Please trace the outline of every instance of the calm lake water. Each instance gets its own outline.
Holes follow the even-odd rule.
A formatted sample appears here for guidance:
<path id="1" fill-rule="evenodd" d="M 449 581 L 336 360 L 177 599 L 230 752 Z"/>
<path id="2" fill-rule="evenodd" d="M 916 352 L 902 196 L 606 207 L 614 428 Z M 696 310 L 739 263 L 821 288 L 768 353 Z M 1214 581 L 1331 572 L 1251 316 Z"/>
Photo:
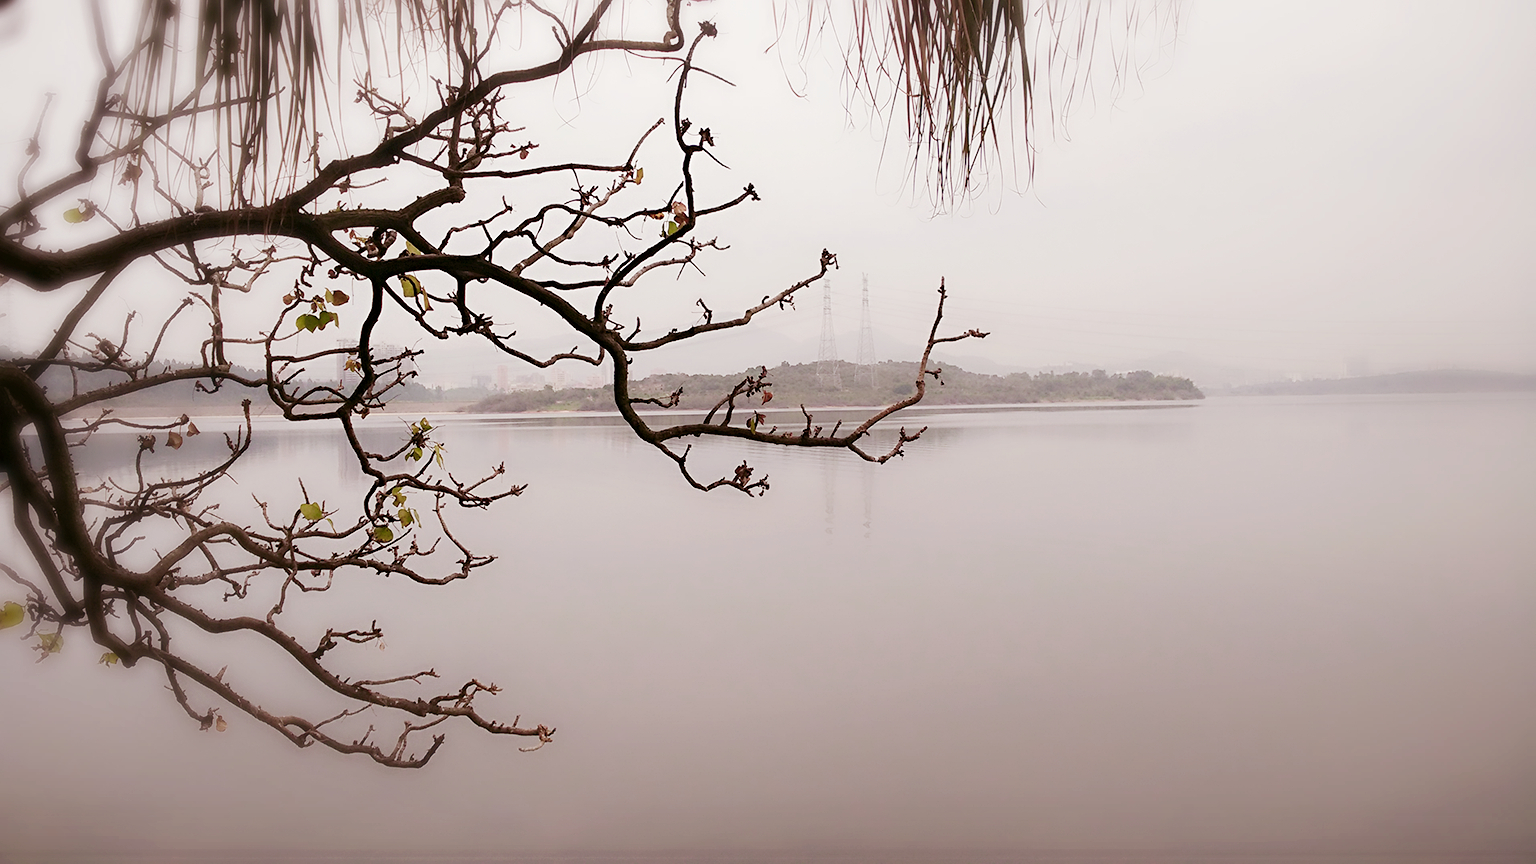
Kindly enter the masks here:
<path id="1" fill-rule="evenodd" d="M 225 734 L 197 733 L 150 669 L 104 669 L 81 639 L 40 665 L 22 643 L 0 638 L 0 860 L 490 860 L 545 851 L 614 853 L 512 860 L 799 861 L 1533 860 L 1536 855 L 1536 398 L 1495 396 L 1212 399 L 1192 407 L 931 413 L 905 422 L 932 427 L 906 459 L 878 468 L 833 454 L 709 446 L 697 459 L 721 472 L 748 456 L 773 479 L 766 499 L 687 490 L 669 463 L 609 421 L 577 418 L 442 418 L 452 468 L 504 461 L 528 493 L 485 513 L 465 514 L 461 536 L 502 557 L 472 582 L 439 589 L 358 582 L 317 600 L 292 620 L 387 627 L 389 650 L 364 657 L 370 669 L 433 665 L 447 678 L 474 675 L 506 688 L 487 708 L 560 727 L 554 743 L 533 754 L 462 727 L 424 772 L 393 772 L 317 750 L 299 751 L 239 717 Z M 296 507 L 296 476 L 335 504 L 356 476 L 327 432 L 266 427 L 229 504 L 254 493 Z M 312 698 L 274 665 L 233 656 L 229 674 L 259 691 L 270 709 Z M 93 450 L 81 468 L 100 471 L 132 448 L 129 439 Z M 376 434 L 394 436 L 401 422 L 382 418 Z"/>

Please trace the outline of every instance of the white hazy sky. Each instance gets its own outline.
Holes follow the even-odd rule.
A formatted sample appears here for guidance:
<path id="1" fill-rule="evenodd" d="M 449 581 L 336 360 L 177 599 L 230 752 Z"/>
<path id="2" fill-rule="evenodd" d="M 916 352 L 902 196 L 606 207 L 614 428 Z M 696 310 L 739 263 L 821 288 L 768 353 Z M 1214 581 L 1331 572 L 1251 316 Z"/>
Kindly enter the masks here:
<path id="1" fill-rule="evenodd" d="M 690 324 L 693 298 L 708 295 L 717 311 L 760 296 L 808 273 L 823 245 L 840 254 L 842 267 L 834 282 L 839 346 L 850 359 L 857 344 L 859 280 L 868 274 L 879 355 L 911 357 L 924 330 L 933 288 L 943 276 L 952 290 L 951 322 L 995 333 L 958 353 L 1018 368 L 1077 363 L 1123 368 L 1144 365 L 1212 380 L 1227 366 L 1230 379 L 1454 366 L 1536 372 L 1535 168 L 1529 156 L 1536 115 L 1536 7 L 1525 3 L 1184 3 L 1172 48 L 1146 45 L 1144 73 L 1122 93 L 1081 104 L 1061 125 L 1042 125 L 1032 185 L 997 183 L 956 215 L 934 215 L 925 194 L 902 181 L 905 151 L 846 98 L 830 50 L 803 63 L 775 49 L 768 5 L 714 1 L 688 9 L 720 21 L 723 36 L 700 53 L 702 63 L 737 82 L 734 89 L 706 81 L 691 89 L 689 115 L 712 127 L 731 172 L 703 172 L 703 189 L 722 197 L 752 181 L 765 201 L 714 225 L 731 250 L 705 264 L 711 279 L 660 280 L 627 308 L 664 327 Z M 671 101 L 657 70 L 638 61 L 608 60 L 559 85 L 517 97 L 542 151 L 620 160 L 633 137 Z M 93 70 L 76 11 L 22 0 L 0 18 L 0 73 L 12 84 L 1 91 L 3 169 L 16 164 L 45 89 L 61 93 L 59 137 Z M 797 311 L 764 319 L 758 334 L 661 355 L 640 368 L 736 368 L 753 363 L 813 359 L 820 329 L 820 296 L 804 296 Z M 138 308 L 152 289 L 139 284 L 117 303 Z M 530 322 L 523 332 L 554 338 Z"/>

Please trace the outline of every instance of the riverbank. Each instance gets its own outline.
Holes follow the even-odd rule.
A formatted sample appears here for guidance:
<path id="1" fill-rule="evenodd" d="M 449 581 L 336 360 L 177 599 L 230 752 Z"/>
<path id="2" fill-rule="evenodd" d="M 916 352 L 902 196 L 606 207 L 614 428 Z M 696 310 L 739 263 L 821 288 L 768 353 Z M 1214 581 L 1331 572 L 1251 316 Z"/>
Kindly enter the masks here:
<path id="1" fill-rule="evenodd" d="M 889 405 L 913 394 L 918 364 L 889 361 L 866 367 L 844 362 L 824 368 L 814 363 L 751 368 L 732 375 L 655 374 L 631 383 L 631 398 L 653 400 L 640 408 L 673 408 L 708 411 L 739 386 L 746 384 L 736 402 L 737 410 L 764 410 L 770 406 L 798 410 L 798 405 L 847 408 Z M 948 364 L 939 377 L 927 379 L 924 405 L 1019 405 L 1045 403 L 1186 401 L 1204 399 L 1204 395 L 1189 379 L 1143 371 L 1110 374 L 1101 369 L 1090 373 L 1019 373 L 1003 376 L 974 373 Z M 499 393 L 475 403 L 469 410 L 478 413 L 513 413 L 612 409 L 614 396 L 611 384 L 601 387 L 530 390 Z"/>

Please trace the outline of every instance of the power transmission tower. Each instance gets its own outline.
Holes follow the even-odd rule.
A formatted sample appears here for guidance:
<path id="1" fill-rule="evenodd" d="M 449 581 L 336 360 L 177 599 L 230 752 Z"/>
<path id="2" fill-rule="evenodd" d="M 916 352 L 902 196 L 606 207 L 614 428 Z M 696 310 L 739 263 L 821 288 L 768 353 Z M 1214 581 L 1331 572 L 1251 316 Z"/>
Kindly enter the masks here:
<path id="1" fill-rule="evenodd" d="M 869 299 L 869 283 L 867 273 L 862 276 L 862 305 L 860 335 L 857 356 L 857 366 L 855 372 L 855 383 L 875 387 L 875 366 L 876 362 Z"/>
<path id="2" fill-rule="evenodd" d="M 824 293 L 823 325 L 818 356 L 817 379 L 819 385 L 841 389 L 842 385 L 838 365 L 832 313 L 832 303 L 830 279 L 823 279 Z"/>

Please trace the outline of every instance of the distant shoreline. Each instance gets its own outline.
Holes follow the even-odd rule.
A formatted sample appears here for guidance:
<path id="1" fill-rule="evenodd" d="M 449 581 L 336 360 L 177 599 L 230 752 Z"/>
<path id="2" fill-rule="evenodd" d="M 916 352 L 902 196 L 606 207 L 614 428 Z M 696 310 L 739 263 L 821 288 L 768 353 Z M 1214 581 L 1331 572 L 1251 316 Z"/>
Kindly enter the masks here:
<path id="1" fill-rule="evenodd" d="M 1231 396 L 1324 395 L 1420 395 L 1470 393 L 1536 392 L 1536 375 L 1469 370 L 1442 369 L 1346 378 L 1285 381 L 1211 389 L 1212 395 Z"/>
<path id="2" fill-rule="evenodd" d="M 914 393 L 918 363 L 887 361 L 867 367 L 840 361 L 829 369 L 815 363 L 752 367 L 731 375 L 657 373 L 630 383 L 631 398 L 649 400 L 650 406 L 707 412 L 735 388 L 741 388 L 735 410 L 765 413 L 770 407 L 797 411 L 799 405 L 821 405 L 821 410 L 891 405 Z M 1189 379 L 1149 372 L 1109 373 L 1105 371 L 998 375 L 975 374 L 952 364 L 945 364 L 940 378 L 926 378 L 925 405 L 961 406 L 1194 401 L 1205 396 Z M 613 384 L 593 387 L 523 390 L 493 394 L 468 409 L 476 413 L 525 413 L 546 411 L 607 410 L 614 404 Z"/>
<path id="3" fill-rule="evenodd" d="M 1207 395 L 1186 379 L 1135 372 L 1138 377 L 1080 374 L 1008 377 L 980 375 L 947 366 L 944 386 L 930 384 L 927 398 L 907 412 L 1027 410 L 1100 410 L 1191 407 Z M 1350 378 L 1289 381 L 1209 389 L 1209 395 L 1219 397 L 1327 396 L 1536 393 L 1536 375 L 1465 370 L 1432 370 Z M 602 387 L 514 391 L 477 399 L 471 394 L 454 393 L 457 398 L 419 398 L 433 392 L 419 386 L 369 416 L 539 416 L 615 416 L 611 385 Z M 738 400 L 737 412 L 750 410 L 767 415 L 798 414 L 802 401 L 811 412 L 874 412 L 902 398 L 902 394 L 852 386 L 834 390 L 813 386 L 813 364 L 769 370 L 774 396 L 767 404 L 758 397 Z M 140 398 L 87 407 L 70 415 L 75 420 L 94 418 L 102 407 L 111 407 L 113 416 L 128 420 L 173 419 L 184 413 L 193 418 L 239 418 L 242 410 L 232 399 L 189 394 L 163 402 Z M 673 409 L 664 409 L 649 405 L 636 406 L 644 415 L 699 414 L 742 376 L 660 375 L 634 383 L 638 393 L 662 397 L 681 387 L 686 397 Z M 1010 398 L 1019 387 L 1045 383 L 1056 389 L 1037 398 Z M 277 407 L 256 400 L 252 406 L 253 418 L 281 417 Z M 1135 394 L 1138 385 L 1156 395 Z M 859 400 L 838 405 L 837 398 Z"/>
<path id="4" fill-rule="evenodd" d="M 1071 401 L 995 403 L 920 403 L 902 410 L 899 415 L 948 413 L 1124 411 L 1197 408 L 1205 403 L 1201 400 L 1089 400 Z M 474 411 L 475 401 L 393 401 L 384 408 L 371 411 L 368 419 L 430 417 L 447 419 L 544 418 L 621 418 L 620 412 L 613 408 L 593 410 L 555 407 L 518 411 Z M 193 420 L 237 420 L 242 416 L 238 408 L 221 404 L 200 412 L 195 406 L 134 404 L 114 408 L 113 416 L 128 420 L 172 420 L 185 413 Z M 1496 395 L 1535 392 L 1526 390 L 1357 393 L 1300 393 L 1215 391 L 1211 396 L 1217 400 L 1285 396 L 1337 397 L 1370 396 Z M 887 406 L 828 405 L 807 405 L 805 410 L 823 417 L 834 411 L 833 419 L 856 415 L 866 416 Z M 639 413 L 653 417 L 700 415 L 698 409 L 642 407 Z M 771 418 L 799 417 L 800 406 L 774 406 L 765 410 L 759 405 L 757 411 Z M 258 420 L 281 419 L 281 412 L 270 406 L 253 406 L 252 417 Z M 69 418 L 77 420 L 95 417 L 95 411 L 78 411 Z"/>

